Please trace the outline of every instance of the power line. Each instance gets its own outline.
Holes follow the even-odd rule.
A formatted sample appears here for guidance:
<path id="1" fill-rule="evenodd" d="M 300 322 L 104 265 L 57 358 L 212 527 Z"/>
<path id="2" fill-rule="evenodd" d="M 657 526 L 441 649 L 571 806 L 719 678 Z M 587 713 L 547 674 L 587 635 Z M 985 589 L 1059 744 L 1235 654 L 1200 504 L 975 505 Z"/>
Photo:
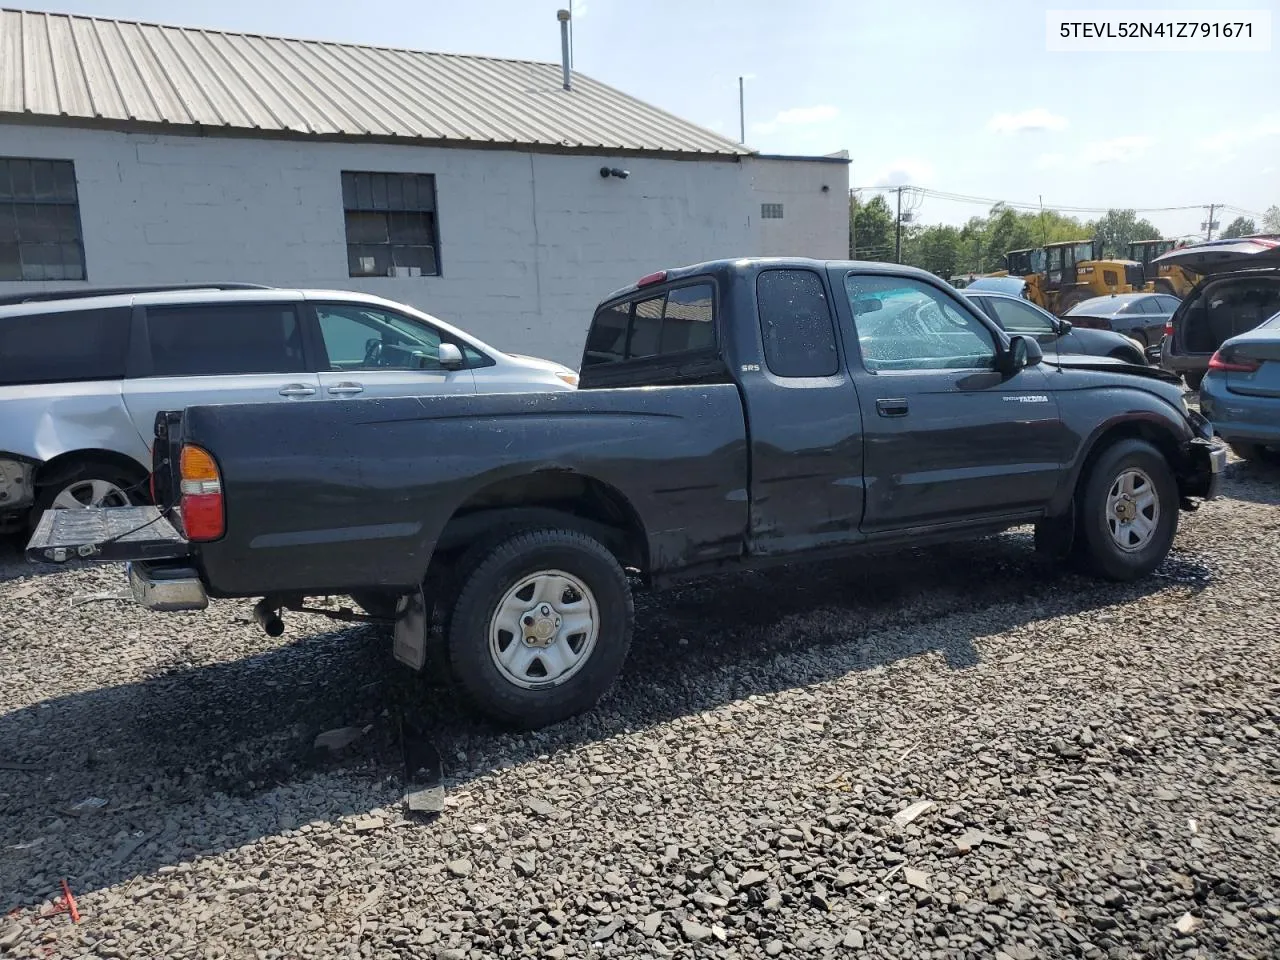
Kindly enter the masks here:
<path id="1" fill-rule="evenodd" d="M 1014 209 L 1037 211 L 1043 208 L 1064 212 L 1087 213 L 1106 213 L 1113 207 L 1090 207 L 1049 203 L 1012 201 L 986 197 L 982 197 L 920 187 L 891 185 L 877 185 L 865 189 L 874 191 L 895 192 L 900 189 L 912 191 L 920 196 L 949 201 L 984 205 L 988 207 L 998 205 Z M 1206 204 L 1159 207 L 1131 208 L 1136 213 L 1170 212 L 1194 210 L 1203 210 Z M 1216 206 L 1239 211 L 1243 209 L 1220 204 Z"/>

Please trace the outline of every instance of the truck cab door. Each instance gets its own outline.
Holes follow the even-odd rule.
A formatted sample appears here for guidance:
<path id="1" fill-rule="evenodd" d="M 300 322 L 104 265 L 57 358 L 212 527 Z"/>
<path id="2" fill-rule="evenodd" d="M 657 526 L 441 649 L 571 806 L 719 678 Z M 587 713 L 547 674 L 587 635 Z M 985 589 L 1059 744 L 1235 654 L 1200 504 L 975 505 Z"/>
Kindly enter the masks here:
<path id="1" fill-rule="evenodd" d="M 845 277 L 849 326 L 849 368 L 854 371 L 863 417 L 865 444 L 866 500 L 862 529 L 870 536 L 1032 514 L 1050 501 L 1060 481 L 1061 427 L 1057 406 L 1043 368 L 1036 365 L 1008 375 L 995 369 L 1002 339 L 993 325 L 951 291 L 919 277 L 849 272 Z"/>
<path id="2" fill-rule="evenodd" d="M 734 289 L 734 295 L 748 301 L 734 304 L 737 317 L 758 316 L 759 341 L 748 323 L 737 334 L 751 348 L 740 351 L 740 357 L 760 358 L 760 363 L 745 363 L 739 373 L 751 446 L 751 502 L 749 550 L 755 556 L 790 554 L 862 540 L 863 470 L 862 416 L 856 391 L 841 360 L 836 316 L 826 278 L 814 269 L 764 269 Z"/>

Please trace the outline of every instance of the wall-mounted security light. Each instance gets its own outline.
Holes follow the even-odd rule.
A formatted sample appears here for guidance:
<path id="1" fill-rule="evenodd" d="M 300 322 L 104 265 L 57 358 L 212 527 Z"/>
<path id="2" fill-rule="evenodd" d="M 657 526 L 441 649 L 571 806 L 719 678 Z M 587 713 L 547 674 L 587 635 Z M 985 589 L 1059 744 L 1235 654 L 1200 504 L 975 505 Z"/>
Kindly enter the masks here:
<path id="1" fill-rule="evenodd" d="M 612 168 L 606 167 L 600 167 L 600 174 L 601 178 L 616 177 L 620 179 L 625 179 L 629 177 L 629 171 L 616 167 Z"/>

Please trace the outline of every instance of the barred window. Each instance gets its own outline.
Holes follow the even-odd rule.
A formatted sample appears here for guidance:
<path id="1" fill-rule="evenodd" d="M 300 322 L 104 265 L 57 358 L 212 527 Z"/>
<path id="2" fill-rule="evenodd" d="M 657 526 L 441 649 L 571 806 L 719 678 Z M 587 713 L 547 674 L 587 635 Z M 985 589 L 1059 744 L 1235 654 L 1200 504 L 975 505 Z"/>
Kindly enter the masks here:
<path id="1" fill-rule="evenodd" d="M 784 218 L 784 208 L 782 203 L 762 203 L 761 208 L 761 215 L 762 219 L 780 219 Z"/>
<path id="2" fill-rule="evenodd" d="M 439 247 L 434 175 L 343 171 L 341 177 L 350 277 L 393 276 L 428 276 L 440 274 Z"/>
<path id="3" fill-rule="evenodd" d="M 0 157 L 0 281 L 83 280 L 86 276 L 74 165 L 72 161 Z"/>

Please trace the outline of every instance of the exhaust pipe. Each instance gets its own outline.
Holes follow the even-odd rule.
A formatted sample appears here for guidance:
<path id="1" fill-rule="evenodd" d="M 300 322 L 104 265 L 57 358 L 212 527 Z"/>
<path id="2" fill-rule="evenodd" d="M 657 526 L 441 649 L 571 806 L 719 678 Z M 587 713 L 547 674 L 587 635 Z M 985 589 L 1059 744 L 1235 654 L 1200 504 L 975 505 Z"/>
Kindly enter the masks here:
<path id="1" fill-rule="evenodd" d="M 272 605 L 267 597 L 257 603 L 253 608 L 252 614 L 255 621 L 263 630 L 266 635 L 273 638 L 279 638 L 284 633 L 284 625 L 279 612 L 279 608 Z"/>
<path id="2" fill-rule="evenodd" d="M 557 12 L 557 18 L 560 24 L 562 52 L 563 89 L 567 91 L 571 90 L 570 48 L 569 35 L 569 28 L 571 17 L 570 11 L 562 9 Z"/>

